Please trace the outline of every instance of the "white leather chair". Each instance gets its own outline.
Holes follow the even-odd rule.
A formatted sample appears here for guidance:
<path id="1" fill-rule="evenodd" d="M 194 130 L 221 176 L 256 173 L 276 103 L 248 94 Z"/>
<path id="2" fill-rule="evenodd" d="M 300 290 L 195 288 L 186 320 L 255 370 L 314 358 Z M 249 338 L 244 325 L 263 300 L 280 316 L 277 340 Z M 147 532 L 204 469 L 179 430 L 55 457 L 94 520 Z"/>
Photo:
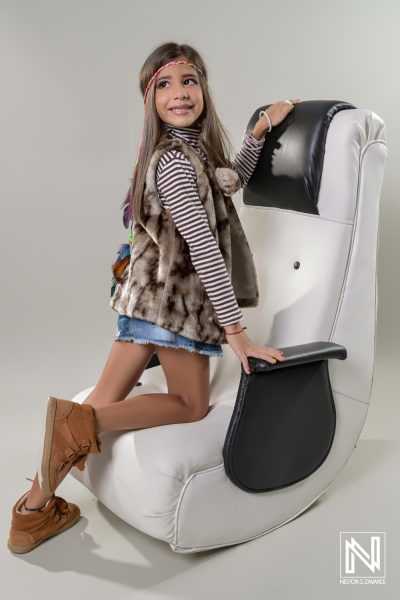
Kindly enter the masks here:
<path id="1" fill-rule="evenodd" d="M 322 363 L 328 365 L 334 404 L 334 422 L 326 454 L 310 474 L 263 491 L 243 489 L 228 476 L 227 432 L 232 430 L 239 388 L 243 391 L 251 377 L 263 377 L 267 385 L 272 372 L 245 374 L 238 359 L 229 346 L 224 346 L 225 358 L 211 358 L 211 391 L 209 412 L 203 420 L 193 423 L 168 425 L 140 430 L 102 433 L 103 452 L 99 455 L 89 455 L 83 472 L 73 469 L 73 474 L 108 508 L 128 523 L 151 536 L 167 542 L 175 552 L 192 553 L 251 540 L 287 523 L 305 510 L 322 494 L 344 466 L 356 444 L 366 417 L 373 379 L 377 301 L 377 275 L 376 270 L 380 195 L 387 153 L 384 122 L 374 112 L 336 101 L 301 102 L 278 130 L 272 131 L 255 172 L 241 196 L 240 218 L 254 256 L 260 290 L 260 302 L 258 308 L 242 309 L 248 334 L 255 344 L 288 350 L 286 354 L 298 363 L 317 346 L 329 351 Z M 160 365 L 146 369 L 131 395 L 168 391 L 162 369 Z M 342 349 L 341 361 L 328 356 L 331 349 Z M 73 401 L 83 402 L 91 388 L 78 394 Z M 290 382 L 290 365 L 281 364 L 282 371 Z M 253 125 L 260 107 L 247 125 Z M 279 422 L 285 428 L 285 416 Z"/>

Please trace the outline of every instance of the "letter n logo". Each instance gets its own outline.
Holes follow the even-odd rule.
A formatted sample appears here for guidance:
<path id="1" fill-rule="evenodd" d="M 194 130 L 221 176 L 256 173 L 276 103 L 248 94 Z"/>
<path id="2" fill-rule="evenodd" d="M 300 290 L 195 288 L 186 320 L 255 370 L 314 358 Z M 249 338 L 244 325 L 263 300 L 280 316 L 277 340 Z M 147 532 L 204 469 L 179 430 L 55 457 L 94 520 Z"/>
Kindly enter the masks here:
<path id="1" fill-rule="evenodd" d="M 340 532 L 340 564 L 341 578 L 385 577 L 385 532 Z"/>

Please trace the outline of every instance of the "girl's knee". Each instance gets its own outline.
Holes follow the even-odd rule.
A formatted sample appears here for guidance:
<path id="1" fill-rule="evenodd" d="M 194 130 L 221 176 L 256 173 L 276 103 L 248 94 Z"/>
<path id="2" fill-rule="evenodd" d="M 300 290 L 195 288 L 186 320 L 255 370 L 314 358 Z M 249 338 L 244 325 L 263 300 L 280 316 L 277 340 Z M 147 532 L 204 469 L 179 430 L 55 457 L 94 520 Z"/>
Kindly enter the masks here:
<path id="1" fill-rule="evenodd" d="M 203 406 L 199 406 L 193 405 L 195 406 L 189 406 L 187 411 L 188 417 L 188 421 L 186 422 L 194 422 L 202 420 L 207 414 L 209 409 L 209 406 L 205 407 Z"/>

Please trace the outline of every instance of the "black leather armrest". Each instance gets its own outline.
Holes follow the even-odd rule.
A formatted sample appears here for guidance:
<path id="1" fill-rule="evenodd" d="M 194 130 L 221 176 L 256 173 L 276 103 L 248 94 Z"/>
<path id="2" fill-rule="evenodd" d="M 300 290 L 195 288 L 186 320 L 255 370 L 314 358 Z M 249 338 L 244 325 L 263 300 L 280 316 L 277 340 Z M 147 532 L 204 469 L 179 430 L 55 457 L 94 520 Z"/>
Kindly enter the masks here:
<path id="1" fill-rule="evenodd" d="M 285 361 L 278 361 L 273 364 L 255 357 L 248 357 L 249 365 L 251 372 L 261 372 L 284 368 L 290 366 L 298 365 L 326 359 L 336 359 L 345 360 L 347 357 L 347 351 L 345 347 L 331 342 L 314 342 L 305 344 L 278 348 L 278 350 L 282 350 Z"/>

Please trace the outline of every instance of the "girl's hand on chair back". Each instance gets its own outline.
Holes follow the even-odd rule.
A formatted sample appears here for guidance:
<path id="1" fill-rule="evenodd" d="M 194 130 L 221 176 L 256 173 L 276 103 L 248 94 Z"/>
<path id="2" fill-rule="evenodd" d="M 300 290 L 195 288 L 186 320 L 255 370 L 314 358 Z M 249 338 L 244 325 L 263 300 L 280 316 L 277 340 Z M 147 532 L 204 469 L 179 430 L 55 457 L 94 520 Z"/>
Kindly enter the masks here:
<path id="1" fill-rule="evenodd" d="M 272 126 L 274 127 L 281 123 L 293 110 L 291 105 L 284 101 L 280 101 L 273 104 L 265 111 L 270 118 Z M 299 103 L 302 101 L 299 99 L 293 99 L 291 100 L 294 105 Z M 267 121 L 266 117 L 263 114 L 261 118 Z"/>

